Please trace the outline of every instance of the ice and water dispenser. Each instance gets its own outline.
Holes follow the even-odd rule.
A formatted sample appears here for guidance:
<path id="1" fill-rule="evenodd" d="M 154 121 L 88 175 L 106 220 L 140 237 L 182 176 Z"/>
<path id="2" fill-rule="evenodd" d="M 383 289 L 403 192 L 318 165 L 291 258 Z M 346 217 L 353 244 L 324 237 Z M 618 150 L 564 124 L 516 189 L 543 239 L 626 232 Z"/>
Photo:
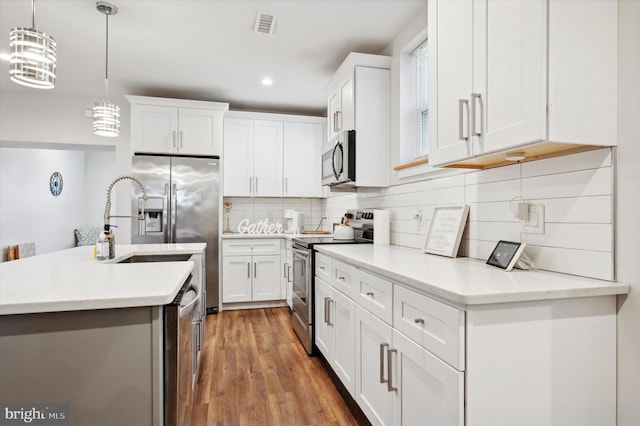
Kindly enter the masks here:
<path id="1" fill-rule="evenodd" d="M 165 222 L 163 216 L 165 210 L 164 205 L 165 201 L 164 197 L 149 197 L 146 202 L 146 204 L 141 196 L 138 200 L 138 210 L 140 211 L 144 204 L 144 215 L 146 226 L 146 233 L 163 233 L 163 225 Z"/>

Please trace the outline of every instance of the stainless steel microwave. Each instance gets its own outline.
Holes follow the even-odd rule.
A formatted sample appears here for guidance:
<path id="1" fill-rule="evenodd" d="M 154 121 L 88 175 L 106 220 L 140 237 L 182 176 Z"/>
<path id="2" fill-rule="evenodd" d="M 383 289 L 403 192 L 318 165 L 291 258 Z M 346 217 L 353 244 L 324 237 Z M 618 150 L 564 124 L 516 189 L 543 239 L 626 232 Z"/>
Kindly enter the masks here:
<path id="1" fill-rule="evenodd" d="M 331 186 L 348 183 L 355 184 L 356 176 L 356 134 L 355 130 L 349 130 L 345 131 L 341 131 L 335 139 L 325 149 L 322 155 L 322 184 Z"/>

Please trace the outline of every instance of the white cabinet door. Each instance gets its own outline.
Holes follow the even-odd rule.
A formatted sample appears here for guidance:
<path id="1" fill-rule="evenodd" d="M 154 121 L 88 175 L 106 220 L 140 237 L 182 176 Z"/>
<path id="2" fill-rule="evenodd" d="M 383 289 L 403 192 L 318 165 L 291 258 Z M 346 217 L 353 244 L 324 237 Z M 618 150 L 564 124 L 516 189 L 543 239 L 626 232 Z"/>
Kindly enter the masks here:
<path id="1" fill-rule="evenodd" d="M 387 351 L 392 345 L 392 328 L 387 324 L 357 304 L 355 317 L 356 323 L 355 332 L 356 352 L 355 364 L 356 378 L 355 397 L 356 401 L 365 414 L 372 425 L 392 425 L 393 393 L 388 390 L 387 381 L 388 375 Z"/>
<path id="2" fill-rule="evenodd" d="M 180 154 L 191 155 L 220 155 L 220 148 L 219 143 L 220 136 L 218 133 L 221 126 L 222 114 L 221 112 L 204 109 L 184 108 L 179 109 L 179 127 L 178 150 Z"/>
<path id="3" fill-rule="evenodd" d="M 133 153 L 164 153 L 171 154 L 177 152 L 178 136 L 178 109 L 169 107 L 148 105 L 132 105 L 132 137 L 131 144 Z"/>
<path id="4" fill-rule="evenodd" d="M 283 183 L 282 179 L 283 143 L 283 123 L 279 121 L 266 121 L 256 120 L 254 123 L 254 175 L 253 192 L 255 196 L 282 196 L 282 189 Z"/>
<path id="5" fill-rule="evenodd" d="M 323 128 L 322 124 L 308 123 L 284 122 L 284 159 L 283 164 L 284 186 L 284 197 L 322 197 L 321 173 L 320 168 L 321 149 L 323 140 Z"/>
<path id="6" fill-rule="evenodd" d="M 390 351 L 388 361 L 392 363 L 391 386 L 398 389 L 394 391 L 393 424 L 409 426 L 418 425 L 464 426 L 464 373 L 457 371 L 397 331 L 393 329 L 393 347 L 397 352 Z"/>
<path id="7" fill-rule="evenodd" d="M 223 303 L 246 302 L 251 301 L 252 293 L 252 280 L 251 275 L 252 271 L 251 256 L 223 256 Z"/>
<path id="8" fill-rule="evenodd" d="M 330 363 L 343 384 L 352 396 L 355 398 L 355 303 L 350 299 L 338 291 L 334 291 L 329 316 L 333 325 L 334 339 L 334 346 Z"/>
<path id="9" fill-rule="evenodd" d="M 450 1 L 446 0 L 433 0 L 428 2 L 429 51 L 428 55 L 429 71 L 428 75 L 429 99 L 429 163 L 435 165 L 468 157 L 472 154 L 469 135 L 469 98 L 472 91 L 473 73 L 472 55 L 473 43 L 473 0 Z"/>
<path id="10" fill-rule="evenodd" d="M 269 255 L 267 256 L 253 256 L 253 274 L 252 301 L 278 300 L 282 299 L 280 289 L 281 285 L 280 274 L 281 268 L 280 255 Z"/>
<path id="11" fill-rule="evenodd" d="M 224 163 L 224 196 L 250 196 L 253 192 L 253 149 L 254 131 L 253 120 L 226 118 L 224 121 L 224 151 L 223 155 Z"/>
<path id="12" fill-rule="evenodd" d="M 354 77 L 352 73 L 347 79 L 343 81 L 340 87 L 340 100 L 341 108 L 338 120 L 340 130 L 355 130 L 355 108 Z"/>
<path id="13" fill-rule="evenodd" d="M 315 300 L 314 304 L 315 318 L 314 329 L 315 327 L 315 344 L 327 360 L 330 361 L 333 344 L 333 330 L 329 316 L 332 297 L 334 291 L 332 287 L 321 279 L 316 276 L 315 283 Z"/>
<path id="14" fill-rule="evenodd" d="M 542 0 L 475 0 L 474 14 L 473 83 L 473 94 L 469 100 L 471 104 L 471 137 L 479 152 L 489 152 L 520 144 L 546 140 L 546 71 L 547 17 L 546 2 Z M 448 55 L 449 51 L 441 53 Z"/>

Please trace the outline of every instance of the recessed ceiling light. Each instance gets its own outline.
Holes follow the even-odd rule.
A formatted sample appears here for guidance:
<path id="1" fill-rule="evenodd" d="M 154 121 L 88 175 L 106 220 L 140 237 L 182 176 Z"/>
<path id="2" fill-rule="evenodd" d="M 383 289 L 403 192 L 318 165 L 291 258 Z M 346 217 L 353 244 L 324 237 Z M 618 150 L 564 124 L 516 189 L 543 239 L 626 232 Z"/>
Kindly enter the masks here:
<path id="1" fill-rule="evenodd" d="M 274 83 L 273 82 L 270 78 L 266 77 L 262 79 L 262 84 L 266 86 L 270 86 Z"/>

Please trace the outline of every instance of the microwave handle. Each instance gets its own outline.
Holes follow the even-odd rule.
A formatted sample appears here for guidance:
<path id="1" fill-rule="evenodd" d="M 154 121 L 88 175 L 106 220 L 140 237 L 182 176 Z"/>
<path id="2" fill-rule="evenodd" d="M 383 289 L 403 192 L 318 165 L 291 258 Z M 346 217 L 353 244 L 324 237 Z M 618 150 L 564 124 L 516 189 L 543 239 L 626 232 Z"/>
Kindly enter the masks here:
<path id="1" fill-rule="evenodd" d="M 340 149 L 341 151 L 343 150 L 341 145 L 338 141 L 335 146 L 332 153 L 332 167 L 336 180 L 340 180 L 340 174 L 341 174 L 343 170 L 337 171 L 335 166 L 335 160 L 336 150 Z M 344 158 L 344 151 L 343 153 L 343 160 Z"/>

